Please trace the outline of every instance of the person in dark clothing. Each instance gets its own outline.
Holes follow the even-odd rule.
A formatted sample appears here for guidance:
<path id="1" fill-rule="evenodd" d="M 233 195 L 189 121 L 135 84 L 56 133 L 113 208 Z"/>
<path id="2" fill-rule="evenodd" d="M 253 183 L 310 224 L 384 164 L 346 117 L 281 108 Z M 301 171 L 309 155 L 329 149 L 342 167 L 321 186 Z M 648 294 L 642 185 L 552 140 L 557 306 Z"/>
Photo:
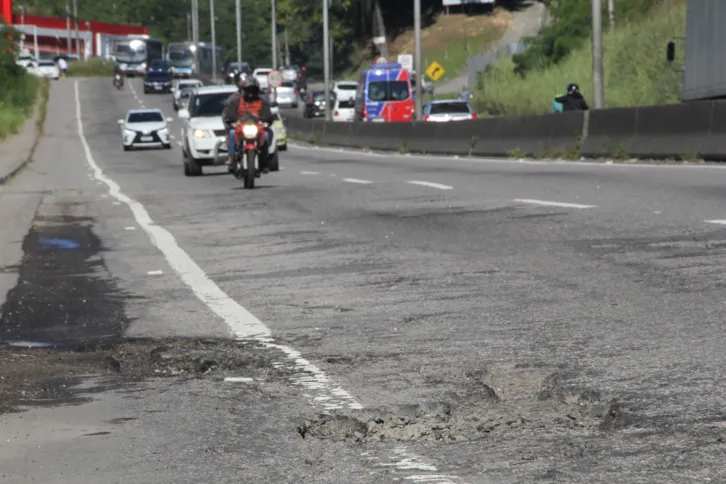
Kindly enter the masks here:
<path id="1" fill-rule="evenodd" d="M 231 165 L 234 161 L 236 150 L 235 128 L 239 120 L 247 113 L 253 114 L 261 121 L 268 124 L 265 130 L 266 141 L 260 153 L 261 167 L 264 174 L 269 172 L 268 164 L 269 148 L 272 137 L 271 126 L 274 120 L 269 102 L 260 96 L 260 84 L 254 76 L 247 76 L 243 73 L 239 73 L 236 77 L 236 83 L 239 88 L 239 93 L 235 93 L 229 96 L 225 103 L 222 115 L 223 121 L 228 132 L 228 148 L 229 156 L 227 164 Z"/>
<path id="2" fill-rule="evenodd" d="M 572 83 L 566 87 L 566 93 L 562 96 L 556 97 L 555 101 L 561 104 L 563 111 L 570 111 L 589 110 L 589 106 L 579 90 L 579 85 Z"/>

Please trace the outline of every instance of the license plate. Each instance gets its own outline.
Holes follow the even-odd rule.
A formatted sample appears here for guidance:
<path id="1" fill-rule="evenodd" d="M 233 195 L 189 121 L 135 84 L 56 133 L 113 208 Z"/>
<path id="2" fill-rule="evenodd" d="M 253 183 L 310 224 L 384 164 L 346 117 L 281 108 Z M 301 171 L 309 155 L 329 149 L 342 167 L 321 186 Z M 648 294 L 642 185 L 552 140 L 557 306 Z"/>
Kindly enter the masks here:
<path id="1" fill-rule="evenodd" d="M 140 138 L 142 142 L 151 142 L 153 139 L 153 137 L 151 136 L 143 136 Z"/>
<path id="2" fill-rule="evenodd" d="M 385 122 L 385 119 L 383 118 L 374 118 L 373 117 L 372 122 Z"/>
<path id="3" fill-rule="evenodd" d="M 161 90 L 162 88 L 162 86 L 157 86 L 159 85 L 155 86 L 156 91 L 157 90 Z"/>

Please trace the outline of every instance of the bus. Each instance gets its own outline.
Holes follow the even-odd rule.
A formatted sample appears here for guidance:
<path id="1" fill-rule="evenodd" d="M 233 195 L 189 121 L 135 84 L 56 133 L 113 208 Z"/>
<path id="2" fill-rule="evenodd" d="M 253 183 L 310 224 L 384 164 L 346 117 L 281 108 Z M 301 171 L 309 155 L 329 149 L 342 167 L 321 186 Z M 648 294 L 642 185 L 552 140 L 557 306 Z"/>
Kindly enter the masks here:
<path id="1" fill-rule="evenodd" d="M 116 63 L 123 71 L 127 76 L 144 75 L 147 67 L 153 60 L 164 59 L 164 45 L 162 41 L 145 35 L 130 35 L 126 38 L 115 40 L 113 49 L 113 53 Z"/>
<path id="2" fill-rule="evenodd" d="M 169 43 L 167 51 L 167 59 L 171 65 L 173 74 L 175 78 L 190 78 L 194 74 L 195 66 L 194 45 L 190 42 L 182 42 L 178 43 Z"/>

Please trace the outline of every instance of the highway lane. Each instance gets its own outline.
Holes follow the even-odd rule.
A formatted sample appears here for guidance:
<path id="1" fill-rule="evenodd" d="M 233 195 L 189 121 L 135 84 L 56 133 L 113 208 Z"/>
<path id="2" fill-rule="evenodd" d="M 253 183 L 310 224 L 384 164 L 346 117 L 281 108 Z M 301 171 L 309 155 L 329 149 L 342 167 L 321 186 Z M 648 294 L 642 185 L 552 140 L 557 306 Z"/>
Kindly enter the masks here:
<path id="1" fill-rule="evenodd" d="M 310 482 L 390 482 L 396 478 L 444 474 L 450 482 L 530 482 L 539 478 L 563 482 L 683 482 L 725 479 L 721 464 L 726 422 L 722 409 L 723 389 L 716 384 L 724 369 L 723 228 L 703 221 L 726 216 L 720 212 L 722 168 L 547 164 L 363 154 L 292 146 L 281 158 L 283 171 L 261 178 L 259 190 L 247 191 L 221 168 L 208 170 L 217 176 L 183 177 L 180 149 L 123 153 L 115 121 L 129 108 L 141 105 L 172 111 L 169 96 L 142 96 L 139 87 L 115 94 L 101 81 L 83 81 L 81 104 L 86 137 L 96 164 L 175 238 L 178 244 L 231 299 L 240 303 L 268 327 L 277 342 L 298 350 L 365 408 L 339 411 L 369 424 L 365 443 L 355 442 L 359 421 L 320 419 L 297 387 L 269 377 L 279 395 L 272 407 L 242 391 L 246 411 L 230 414 L 218 408 L 210 413 L 227 422 L 263 420 L 280 452 L 251 450 L 260 433 L 236 450 L 229 450 L 230 435 L 201 417 L 197 406 L 236 398 L 234 390 L 209 380 L 195 381 L 178 416 L 147 420 L 144 432 L 165 456 L 178 454 L 177 443 L 208 441 L 225 448 L 226 464 L 215 468 L 216 476 L 229 476 L 242 454 L 255 472 L 270 471 L 272 461 L 284 471 L 301 473 L 293 455 L 315 455 Z M 100 237 L 114 249 L 103 256 L 127 296 L 125 303 L 134 317 L 125 334 L 159 338 L 170 336 L 205 337 L 226 332 L 225 325 L 194 297 L 140 229 L 125 231 L 134 224 L 126 208 L 103 200 L 104 188 L 88 178 L 86 205 L 102 218 Z M 67 85 L 56 89 L 56 113 L 70 112 L 73 94 Z M 175 458 L 187 476 L 208 469 L 203 461 L 187 465 Z M 158 403 L 161 392 L 133 401 L 141 410 Z M 419 459 L 406 476 L 402 445 Z M 78 180 L 78 150 L 74 169 L 52 181 Z M 307 417 L 303 440 L 289 423 Z M 125 459 L 134 460 L 134 451 L 113 447 Z M 72 139 L 70 121 L 59 138 Z M 170 402 L 184 393 L 169 388 Z M 77 142 L 63 141 L 70 156 Z M 159 277 L 148 276 L 149 269 L 162 270 Z"/>

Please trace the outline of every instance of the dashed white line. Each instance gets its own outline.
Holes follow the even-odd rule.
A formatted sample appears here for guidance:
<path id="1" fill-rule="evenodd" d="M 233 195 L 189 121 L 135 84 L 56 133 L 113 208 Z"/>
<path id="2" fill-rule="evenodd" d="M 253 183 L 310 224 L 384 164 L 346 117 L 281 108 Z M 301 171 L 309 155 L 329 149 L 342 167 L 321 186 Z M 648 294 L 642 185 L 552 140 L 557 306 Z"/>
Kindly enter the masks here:
<path id="1" fill-rule="evenodd" d="M 151 271 L 149 271 L 148 270 L 147 275 L 162 275 L 163 273 L 163 271 L 159 270 L 155 270 Z"/>
<path id="2" fill-rule="evenodd" d="M 704 221 L 705 223 L 722 225 L 726 225 L 726 220 L 722 220 L 717 219 L 713 220 L 706 220 Z"/>
<path id="3" fill-rule="evenodd" d="M 550 206 L 568 208 L 576 208 L 580 209 L 595 208 L 595 205 L 591 205 L 579 204 L 563 202 L 550 201 L 531 199 L 513 199 L 514 202 L 544 206 Z"/>
<path id="4" fill-rule="evenodd" d="M 244 377 L 225 377 L 224 380 L 225 382 L 238 383 L 250 383 L 254 382 L 254 378 Z"/>
<path id="5" fill-rule="evenodd" d="M 372 182 L 373 181 L 359 179 L 351 178 L 344 178 L 343 181 L 348 183 L 363 184 L 371 184 Z"/>
<path id="6" fill-rule="evenodd" d="M 128 226 L 124 228 L 126 229 L 124 230 L 129 231 L 134 231 L 136 228 L 132 226 Z"/>
<path id="7" fill-rule="evenodd" d="M 222 291 L 184 250 L 180 247 L 172 234 L 162 226 L 156 224 L 142 204 L 123 193 L 120 186 L 112 179 L 106 176 L 94 158 L 84 133 L 78 80 L 74 84 L 78 135 L 84 150 L 86 161 L 93 170 L 94 177 L 108 186 L 109 195 L 128 206 L 138 224 L 148 235 L 152 244 L 158 248 L 171 268 L 202 303 L 225 323 L 231 333 L 239 340 L 249 340 L 257 342 L 265 348 L 273 349 L 283 354 L 288 361 L 272 363 L 275 367 L 288 369 L 291 383 L 303 387 L 303 394 L 315 406 L 321 405 L 326 413 L 339 409 L 362 410 L 363 406 L 350 394 L 330 380 L 326 373 L 306 359 L 292 347 L 274 342 L 269 328 L 250 312 Z M 394 462 L 386 464 L 401 472 L 421 469 L 413 475 L 420 476 L 422 471 L 434 473 L 434 479 L 438 480 L 437 467 L 400 447 L 393 451 Z M 162 271 L 148 271 L 156 273 Z"/>
<path id="8" fill-rule="evenodd" d="M 305 175 L 317 175 L 321 174 L 319 172 L 311 171 L 301 171 L 300 174 Z"/>
<path id="9" fill-rule="evenodd" d="M 452 186 L 436 183 L 424 181 L 407 181 L 408 184 L 418 185 L 444 190 L 450 190 L 454 188 Z"/>

